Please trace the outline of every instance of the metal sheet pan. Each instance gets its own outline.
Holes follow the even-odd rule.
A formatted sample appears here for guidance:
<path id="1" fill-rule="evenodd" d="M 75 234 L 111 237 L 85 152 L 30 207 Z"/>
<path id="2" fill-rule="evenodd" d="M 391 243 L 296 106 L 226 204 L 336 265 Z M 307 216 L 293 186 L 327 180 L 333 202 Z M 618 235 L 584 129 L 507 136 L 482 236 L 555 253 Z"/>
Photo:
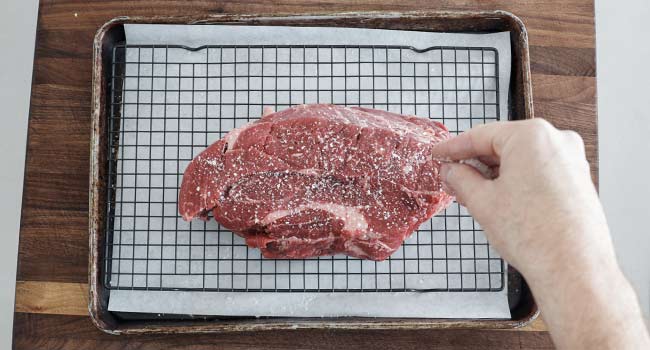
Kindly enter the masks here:
<path id="1" fill-rule="evenodd" d="M 509 113 L 511 119 L 527 119 L 533 117 L 533 113 L 527 37 L 525 29 L 521 21 L 509 13 L 497 11 L 493 12 L 432 12 L 388 13 L 382 12 L 303 15 L 299 16 L 281 15 L 270 16 L 258 15 L 237 16 L 231 15 L 200 17 L 121 17 L 113 19 L 100 28 L 95 38 L 94 45 L 90 200 L 90 258 L 89 262 L 90 312 L 94 323 L 102 330 L 112 334 L 162 332 L 168 333 L 240 331 L 309 328 L 357 329 L 362 328 L 395 329 L 437 328 L 512 328 L 522 326 L 533 320 L 538 312 L 527 285 L 513 268 L 508 271 L 509 297 L 513 318 L 509 320 L 389 319 L 342 318 L 307 319 L 285 318 L 266 318 L 260 319 L 243 317 L 225 318 L 195 316 L 187 317 L 107 312 L 107 303 L 110 291 L 103 285 L 102 272 L 103 247 L 107 208 L 107 155 L 109 105 L 106 100 L 110 90 L 110 72 L 113 48 L 117 43 L 124 40 L 124 23 L 222 24 L 263 25 L 332 26 L 448 32 L 487 32 L 510 31 L 512 44 L 512 69 Z"/>

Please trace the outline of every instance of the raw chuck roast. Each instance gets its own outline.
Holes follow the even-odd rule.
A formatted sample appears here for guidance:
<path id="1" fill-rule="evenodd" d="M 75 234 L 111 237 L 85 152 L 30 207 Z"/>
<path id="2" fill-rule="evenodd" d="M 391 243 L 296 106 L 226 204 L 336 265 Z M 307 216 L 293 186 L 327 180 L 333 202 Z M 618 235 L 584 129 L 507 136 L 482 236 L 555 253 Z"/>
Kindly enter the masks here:
<path id="1" fill-rule="evenodd" d="M 445 208 L 453 198 L 441 189 L 440 162 L 432 158 L 431 146 L 451 137 L 444 125 L 428 119 L 363 108 L 319 104 L 298 106 L 274 113 L 270 112 L 257 121 L 233 130 L 194 158 L 185 171 L 179 196 L 179 211 L 186 221 L 197 217 L 207 220 L 210 211 L 219 223 L 244 238 L 248 246 L 259 248 L 265 258 L 303 258 L 343 253 L 355 257 L 383 261 L 400 247 L 402 243 L 420 224 Z"/>

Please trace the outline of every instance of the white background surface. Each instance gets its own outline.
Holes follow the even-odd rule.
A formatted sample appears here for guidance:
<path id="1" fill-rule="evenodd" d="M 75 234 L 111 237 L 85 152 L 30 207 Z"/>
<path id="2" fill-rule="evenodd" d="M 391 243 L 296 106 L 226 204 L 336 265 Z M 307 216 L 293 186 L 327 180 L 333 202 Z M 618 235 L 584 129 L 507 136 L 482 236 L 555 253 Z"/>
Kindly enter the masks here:
<path id="1" fill-rule="evenodd" d="M 38 0 L 4 0 L 0 8 L 0 124 L 0 160 L 5 165 L 0 172 L 0 349 L 10 349 L 13 318 L 16 263 L 25 155 L 27 127 L 37 13 Z"/>
<path id="2" fill-rule="evenodd" d="M 650 317 L 650 227 L 647 220 L 650 215 L 650 92 L 647 85 L 650 80 L 650 22 L 650 0 L 627 0 L 621 1 L 597 0 L 597 56 L 600 174 L 600 192 L 621 266 L 636 289 L 646 317 Z"/>
<path id="3" fill-rule="evenodd" d="M 600 188 L 622 267 L 638 291 L 645 314 L 650 315 L 650 230 L 646 222 L 650 212 L 650 174 L 650 93 L 646 87 L 650 77 L 650 46 L 648 42 L 650 10 L 650 2 L 646 0 L 628 0 L 618 1 L 596 0 L 597 20 L 598 95 L 600 158 Z M 37 10 L 37 0 L 4 0 L 0 15 L 0 99 L 2 127 L 0 131 L 0 159 L 7 165 L 0 174 L 0 349 L 10 349 L 16 258 L 25 145 Z"/>

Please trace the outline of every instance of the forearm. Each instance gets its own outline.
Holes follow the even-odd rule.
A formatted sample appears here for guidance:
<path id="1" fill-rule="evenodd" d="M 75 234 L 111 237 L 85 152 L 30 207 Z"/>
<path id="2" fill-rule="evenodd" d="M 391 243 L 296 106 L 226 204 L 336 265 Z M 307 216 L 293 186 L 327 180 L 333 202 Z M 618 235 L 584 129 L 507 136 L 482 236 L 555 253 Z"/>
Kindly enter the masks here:
<path id="1" fill-rule="evenodd" d="M 634 291 L 614 261 L 601 261 L 596 257 L 591 261 L 575 261 L 557 269 L 553 275 L 531 281 L 531 286 L 555 343 L 561 349 L 633 349 L 650 348 L 650 343 Z"/>

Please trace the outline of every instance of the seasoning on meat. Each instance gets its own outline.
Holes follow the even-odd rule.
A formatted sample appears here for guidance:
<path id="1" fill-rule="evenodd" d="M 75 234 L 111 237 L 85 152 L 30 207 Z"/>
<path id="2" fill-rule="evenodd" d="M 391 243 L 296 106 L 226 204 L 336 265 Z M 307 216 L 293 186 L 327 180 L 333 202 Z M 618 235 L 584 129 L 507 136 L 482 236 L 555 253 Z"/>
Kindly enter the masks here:
<path id="1" fill-rule="evenodd" d="M 403 241 L 423 222 L 446 207 L 453 198 L 442 190 L 439 173 L 440 163 L 431 156 L 431 146 L 450 137 L 443 124 L 428 119 L 363 108 L 318 104 L 298 106 L 274 113 L 267 112 L 260 120 L 233 130 L 193 159 L 185 171 L 179 197 L 179 211 L 186 221 L 197 217 L 207 220 L 210 211 L 219 223 L 244 238 L 248 246 L 258 248 L 266 258 L 303 258 L 343 253 L 350 256 L 375 260 L 384 260 L 399 248 Z"/>

